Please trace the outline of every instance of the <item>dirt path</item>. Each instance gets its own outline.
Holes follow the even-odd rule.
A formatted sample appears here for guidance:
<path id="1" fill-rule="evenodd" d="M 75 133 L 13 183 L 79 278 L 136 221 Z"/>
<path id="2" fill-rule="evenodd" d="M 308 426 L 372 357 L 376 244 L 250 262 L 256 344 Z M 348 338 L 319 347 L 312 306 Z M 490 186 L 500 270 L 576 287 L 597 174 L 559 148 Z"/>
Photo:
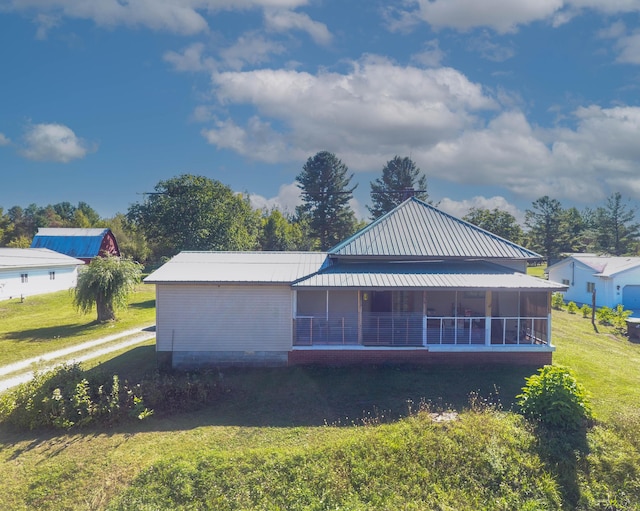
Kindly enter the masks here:
<path id="1" fill-rule="evenodd" d="M 34 364 L 38 364 L 37 370 L 42 371 L 52 368 L 63 363 L 81 362 L 140 343 L 155 337 L 155 328 L 151 326 L 146 328 L 129 330 L 47 353 L 21 361 L 6 365 L 0 367 L 0 392 L 27 381 L 33 377 L 34 372 L 31 368 Z M 114 343 L 117 339 L 123 339 L 122 342 Z M 44 362 L 53 362 L 49 365 L 43 365 Z"/>

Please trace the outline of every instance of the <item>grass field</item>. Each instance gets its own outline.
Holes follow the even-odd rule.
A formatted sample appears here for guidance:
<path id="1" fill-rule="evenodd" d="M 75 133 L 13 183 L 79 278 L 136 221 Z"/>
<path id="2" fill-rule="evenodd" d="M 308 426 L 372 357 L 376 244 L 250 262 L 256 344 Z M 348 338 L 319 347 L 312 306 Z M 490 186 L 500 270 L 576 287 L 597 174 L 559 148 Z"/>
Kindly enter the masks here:
<path id="1" fill-rule="evenodd" d="M 415 509 L 469 510 L 484 509 L 640 509 L 640 449 L 638 404 L 640 400 L 639 346 L 601 326 L 596 334 L 589 320 L 563 311 L 553 311 L 555 362 L 572 367 L 591 395 L 598 424 L 581 437 L 546 434 L 527 425 L 517 413 L 507 413 L 523 383 L 536 368 L 452 367 L 422 369 L 405 367 L 309 368 L 230 370 L 218 375 L 228 392 L 214 404 L 199 411 L 129 423 L 109 429 L 93 429 L 67 433 L 11 432 L 0 428 L 0 500 L 7 510 L 48 509 L 344 509 L 348 510 Z M 154 346 L 150 343 L 91 362 L 93 367 L 133 379 L 155 368 Z M 456 420 L 436 422 L 427 411 L 453 410 L 459 413 Z M 486 404 L 495 400 L 496 389 L 504 411 Z M 415 413 L 422 401 L 430 404 L 420 413 Z M 470 393 L 477 393 L 481 398 L 469 401 Z"/>
<path id="2" fill-rule="evenodd" d="M 103 324 L 96 323 L 96 311 L 86 315 L 77 311 L 73 304 L 71 292 L 65 291 L 30 297 L 23 302 L 18 299 L 0 301 L 0 365 L 8 364 L 89 340 L 139 327 L 155 324 L 155 286 L 140 284 L 132 298 L 127 309 L 116 312 L 117 321 Z"/>

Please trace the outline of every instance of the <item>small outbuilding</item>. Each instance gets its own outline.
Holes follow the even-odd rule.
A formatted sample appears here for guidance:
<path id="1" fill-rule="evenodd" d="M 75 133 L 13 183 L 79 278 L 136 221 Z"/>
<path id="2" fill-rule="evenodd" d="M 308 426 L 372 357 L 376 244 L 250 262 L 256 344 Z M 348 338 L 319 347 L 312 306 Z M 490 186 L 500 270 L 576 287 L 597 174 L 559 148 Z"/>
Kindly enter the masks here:
<path id="1" fill-rule="evenodd" d="M 5 300 L 49 293 L 73 288 L 77 285 L 78 268 L 85 264 L 83 261 L 45 248 L 32 249 L 10 248 L 0 248 L 0 300 Z"/>
<path id="2" fill-rule="evenodd" d="M 640 257 L 625 257 L 601 256 L 590 254 L 574 254 L 551 266 L 547 270 L 550 280 L 563 283 L 568 289 L 563 293 L 565 302 L 572 301 L 578 304 L 592 304 L 594 291 L 596 295 L 596 307 L 606 307 L 614 308 L 621 303 L 626 310 L 640 310 Z"/>
<path id="3" fill-rule="evenodd" d="M 104 255 L 120 256 L 120 251 L 114 234 L 107 228 L 39 228 L 31 244 L 31 248 L 46 248 L 81 260 L 89 264 L 93 258 Z"/>
<path id="4" fill-rule="evenodd" d="M 465 364 L 497 363 L 543 365 L 552 362 L 551 313 L 551 292 L 567 290 L 562 284 L 526 275 L 527 262 L 543 258 L 536 253 L 443 212 L 412 197 L 387 214 L 327 252 L 181 252 L 144 280 L 156 286 L 156 347 L 159 357 L 168 359 L 173 367 L 320 364 L 338 365 L 358 363 Z"/>

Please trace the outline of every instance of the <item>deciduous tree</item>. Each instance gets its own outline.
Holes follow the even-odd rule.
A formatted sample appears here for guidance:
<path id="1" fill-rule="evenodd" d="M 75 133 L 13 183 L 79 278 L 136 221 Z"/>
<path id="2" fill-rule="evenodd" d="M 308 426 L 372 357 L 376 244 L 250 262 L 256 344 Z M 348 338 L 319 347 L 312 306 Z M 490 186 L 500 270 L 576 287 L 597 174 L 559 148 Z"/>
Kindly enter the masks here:
<path id="1" fill-rule="evenodd" d="M 133 204 L 127 212 L 127 219 L 131 222 L 144 234 L 152 249 L 156 260 L 165 257 L 170 257 L 183 250 L 244 250 L 256 248 L 260 221 L 260 214 L 251 207 L 247 198 L 232 191 L 229 187 L 207 177 L 185 174 L 158 183 L 153 193 L 148 194 L 145 202 Z"/>
<path id="2" fill-rule="evenodd" d="M 103 322 L 116 320 L 115 310 L 126 307 L 129 297 L 133 292 L 140 281 L 142 269 L 140 264 L 129 259 L 124 259 L 108 255 L 110 256 L 94 258 L 90 264 L 81 269 L 74 295 L 74 303 L 79 310 L 86 314 L 92 310 L 95 304 L 97 311 L 97 322 Z"/>
<path id="3" fill-rule="evenodd" d="M 471 223 L 496 235 L 515 243 L 522 243 L 523 232 L 515 217 L 511 213 L 495 208 L 491 210 L 484 208 L 471 208 L 468 214 L 463 217 L 464 220 Z"/>

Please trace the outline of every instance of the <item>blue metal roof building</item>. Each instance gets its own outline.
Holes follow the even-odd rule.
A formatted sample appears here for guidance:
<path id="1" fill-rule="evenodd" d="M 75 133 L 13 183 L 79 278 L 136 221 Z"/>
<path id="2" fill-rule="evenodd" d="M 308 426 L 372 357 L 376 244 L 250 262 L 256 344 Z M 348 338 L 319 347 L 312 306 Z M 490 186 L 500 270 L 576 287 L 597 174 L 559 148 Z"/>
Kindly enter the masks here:
<path id="1" fill-rule="evenodd" d="M 37 233 L 32 241 L 31 248 L 45 248 L 82 260 L 87 263 L 99 255 L 108 254 L 119 256 L 120 252 L 115 237 L 109 228 L 39 228 Z"/>

